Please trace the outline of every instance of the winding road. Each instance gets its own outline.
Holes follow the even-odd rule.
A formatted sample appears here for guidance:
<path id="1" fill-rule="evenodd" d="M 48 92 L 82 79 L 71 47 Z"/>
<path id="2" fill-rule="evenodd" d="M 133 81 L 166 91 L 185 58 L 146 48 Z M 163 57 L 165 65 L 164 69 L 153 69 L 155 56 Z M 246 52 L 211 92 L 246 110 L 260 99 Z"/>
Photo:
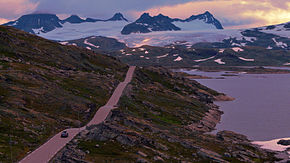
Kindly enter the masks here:
<path id="1" fill-rule="evenodd" d="M 125 80 L 118 85 L 113 94 L 110 98 L 106 105 L 101 107 L 96 113 L 91 121 L 85 126 L 80 128 L 73 128 L 65 130 L 69 133 L 69 138 L 61 138 L 61 135 L 62 131 L 53 137 L 44 144 L 42 145 L 23 159 L 19 162 L 22 163 L 47 163 L 68 143 L 78 134 L 82 131 L 88 126 L 95 125 L 102 123 L 107 117 L 112 109 L 114 109 L 118 102 L 125 88 L 132 79 L 136 67 L 134 66 L 130 66 L 130 67 L 126 75 L 126 76 Z"/>

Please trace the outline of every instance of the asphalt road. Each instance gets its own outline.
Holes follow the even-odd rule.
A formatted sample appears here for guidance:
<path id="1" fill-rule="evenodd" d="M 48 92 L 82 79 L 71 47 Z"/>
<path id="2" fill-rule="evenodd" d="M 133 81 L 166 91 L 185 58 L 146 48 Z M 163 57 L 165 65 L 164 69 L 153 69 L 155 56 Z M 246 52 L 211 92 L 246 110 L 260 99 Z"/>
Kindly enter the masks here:
<path id="1" fill-rule="evenodd" d="M 132 80 L 134 72 L 136 67 L 131 65 L 127 73 L 125 80 L 118 85 L 113 94 L 105 106 L 102 106 L 96 113 L 91 121 L 85 126 L 81 128 L 76 128 L 66 129 L 66 130 L 69 134 L 69 138 L 61 138 L 61 135 L 62 131 L 54 136 L 44 144 L 42 145 L 23 159 L 19 162 L 22 163 L 46 163 L 50 161 L 57 153 L 79 133 L 86 128 L 86 126 L 96 125 L 102 123 L 107 117 L 112 109 L 114 109 L 118 102 L 124 90 L 128 83 Z"/>

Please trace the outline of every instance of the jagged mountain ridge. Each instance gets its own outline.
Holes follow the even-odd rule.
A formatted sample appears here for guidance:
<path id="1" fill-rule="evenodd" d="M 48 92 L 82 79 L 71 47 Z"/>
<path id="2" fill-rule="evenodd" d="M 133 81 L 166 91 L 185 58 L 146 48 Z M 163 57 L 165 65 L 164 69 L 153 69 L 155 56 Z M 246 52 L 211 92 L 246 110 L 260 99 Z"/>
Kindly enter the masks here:
<path id="1" fill-rule="evenodd" d="M 62 28 L 65 23 L 75 24 L 79 24 L 89 22 L 99 22 L 120 21 L 129 21 L 120 13 L 116 13 L 113 17 L 104 20 L 100 19 L 89 18 L 83 19 L 81 18 L 77 15 L 72 15 L 64 20 L 60 20 L 55 14 L 30 14 L 21 16 L 20 18 L 15 21 L 8 22 L 8 23 L 2 25 L 8 26 L 11 26 L 24 31 L 34 34 L 47 33 L 56 29 L 57 28 Z"/>
<path id="2" fill-rule="evenodd" d="M 208 29 L 209 27 L 215 29 L 223 29 L 222 25 L 218 20 L 214 18 L 212 14 L 207 11 L 205 13 L 197 15 L 193 15 L 186 19 L 173 19 L 167 16 L 160 14 L 156 16 L 152 17 L 147 13 L 144 13 L 139 19 L 129 25 L 129 20 L 125 18 L 122 13 L 117 13 L 112 17 L 108 19 L 82 18 L 77 15 L 72 15 L 64 20 L 60 20 L 55 14 L 33 14 L 25 15 L 14 21 L 9 22 L 2 25 L 11 26 L 23 30 L 30 33 L 39 35 L 46 38 L 54 40 L 62 40 L 79 39 L 83 37 L 87 37 L 98 34 L 102 36 L 106 36 L 110 33 L 123 34 L 138 33 L 148 33 L 152 31 L 170 31 L 189 30 Z M 81 37 L 65 38 L 64 32 L 73 35 L 73 31 L 76 32 L 82 32 L 83 31 L 90 32 L 85 34 L 86 35 Z M 41 34 L 49 33 L 57 29 L 61 29 L 63 28 L 69 28 L 70 31 L 59 31 L 55 35 L 54 31 L 52 37 L 58 37 L 56 38 L 51 38 L 51 36 L 46 36 Z M 97 23 L 95 24 L 80 26 L 65 26 L 66 23 L 70 24 Z M 101 27 L 96 31 L 92 30 L 94 26 L 96 28 Z M 123 23 L 108 23 L 118 21 Z M 63 39 L 59 39 L 60 36 L 64 37 Z M 182 26 L 186 23 L 186 27 Z"/>
<path id="3" fill-rule="evenodd" d="M 181 23 L 192 23 L 193 25 L 200 24 L 201 24 L 201 26 L 207 25 L 211 25 L 216 29 L 223 29 L 222 25 L 221 24 L 210 12 L 206 11 L 205 13 L 197 15 L 193 15 L 190 17 L 186 19 L 179 19 L 177 18 L 173 19 L 167 16 L 160 14 L 156 16 L 150 16 L 149 13 L 145 13 L 141 15 L 141 17 L 134 22 L 125 26 L 121 32 L 122 34 L 127 35 L 133 33 L 148 33 L 154 31 L 177 31 L 185 29 Z M 196 30 L 197 28 L 196 26 L 193 26 L 189 27 L 189 30 Z M 177 23 L 179 24 L 174 24 Z"/>

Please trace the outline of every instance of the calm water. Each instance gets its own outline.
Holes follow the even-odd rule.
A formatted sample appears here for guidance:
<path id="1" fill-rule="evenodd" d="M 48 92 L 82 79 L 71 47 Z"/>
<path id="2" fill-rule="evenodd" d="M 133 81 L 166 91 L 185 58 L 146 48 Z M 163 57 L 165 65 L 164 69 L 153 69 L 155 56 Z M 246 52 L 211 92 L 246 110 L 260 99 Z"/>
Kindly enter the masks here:
<path id="1" fill-rule="evenodd" d="M 231 102 L 216 102 L 217 105 L 221 106 L 220 110 L 224 111 L 221 122 L 217 127 L 217 131 L 224 130 L 231 130 L 248 136 L 252 140 L 269 140 L 277 138 L 290 137 L 290 74 L 261 74 L 257 75 L 247 74 L 239 74 L 239 76 L 229 77 L 225 77 L 225 79 L 202 79 L 198 80 L 200 83 L 218 91 L 225 93 L 230 96 L 236 98 L 236 100 Z M 219 76 L 225 72 L 206 72 L 196 71 L 183 71 L 191 74 L 195 74 L 214 77 L 221 77 Z"/>

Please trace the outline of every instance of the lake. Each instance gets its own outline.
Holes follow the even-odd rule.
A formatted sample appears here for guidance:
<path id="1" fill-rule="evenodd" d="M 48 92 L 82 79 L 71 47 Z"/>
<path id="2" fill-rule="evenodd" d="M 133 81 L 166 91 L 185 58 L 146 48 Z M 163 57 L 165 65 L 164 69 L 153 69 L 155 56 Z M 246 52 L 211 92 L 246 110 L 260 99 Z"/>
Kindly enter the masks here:
<path id="1" fill-rule="evenodd" d="M 290 74 L 238 74 L 238 76 L 222 76 L 226 79 L 199 79 L 198 82 L 220 92 L 224 93 L 237 99 L 235 101 L 227 102 L 215 102 L 224 113 L 221 122 L 217 126 L 217 131 L 224 130 L 229 130 L 246 135 L 249 139 L 262 141 L 275 139 L 279 138 L 290 137 Z M 186 73 L 213 77 L 220 77 L 225 72 L 205 72 L 194 70 L 191 71 L 181 70 Z"/>

